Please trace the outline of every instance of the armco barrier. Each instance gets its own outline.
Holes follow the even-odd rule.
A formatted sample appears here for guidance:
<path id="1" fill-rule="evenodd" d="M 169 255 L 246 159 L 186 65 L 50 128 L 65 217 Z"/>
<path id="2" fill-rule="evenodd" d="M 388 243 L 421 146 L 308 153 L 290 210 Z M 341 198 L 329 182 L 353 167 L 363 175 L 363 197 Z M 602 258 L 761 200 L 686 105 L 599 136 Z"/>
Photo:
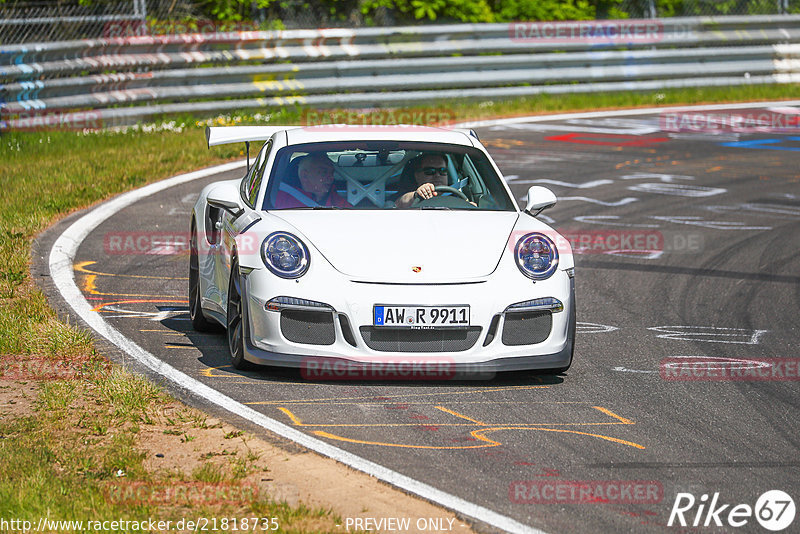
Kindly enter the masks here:
<path id="1" fill-rule="evenodd" d="M 776 16 L 660 19 L 635 21 L 591 21 L 547 23 L 471 24 L 387 28 L 298 30 L 275 32 L 244 32 L 116 38 L 6 46 L 0 47 L 0 129 L 29 128 L 49 114 L 48 124 L 81 127 L 88 114 L 105 126 L 131 124 L 162 113 L 210 113 L 234 109 L 263 108 L 299 103 L 321 107 L 379 106 L 429 102 L 446 98 L 506 97 L 548 93 L 636 90 L 694 86 L 800 82 L 800 15 Z"/>

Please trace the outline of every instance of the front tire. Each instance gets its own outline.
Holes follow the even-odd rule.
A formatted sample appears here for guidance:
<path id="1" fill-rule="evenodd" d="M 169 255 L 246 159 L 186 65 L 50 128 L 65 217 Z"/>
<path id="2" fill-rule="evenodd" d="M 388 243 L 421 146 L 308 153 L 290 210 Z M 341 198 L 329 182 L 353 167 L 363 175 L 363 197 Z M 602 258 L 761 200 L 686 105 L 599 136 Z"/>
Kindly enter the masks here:
<path id="1" fill-rule="evenodd" d="M 192 224 L 190 251 L 189 274 L 188 296 L 189 304 L 189 312 L 192 326 L 195 331 L 202 332 L 208 332 L 218 328 L 215 324 L 206 319 L 202 311 L 200 295 L 199 272 L 198 239 L 196 228 Z"/>
<path id="2" fill-rule="evenodd" d="M 226 323 L 227 327 L 227 332 L 226 334 L 233 367 L 238 370 L 243 370 L 252 369 L 253 365 L 244 358 L 244 316 L 243 312 L 241 279 L 239 268 L 238 259 L 234 258 L 232 263 L 228 294 L 227 317 Z"/>

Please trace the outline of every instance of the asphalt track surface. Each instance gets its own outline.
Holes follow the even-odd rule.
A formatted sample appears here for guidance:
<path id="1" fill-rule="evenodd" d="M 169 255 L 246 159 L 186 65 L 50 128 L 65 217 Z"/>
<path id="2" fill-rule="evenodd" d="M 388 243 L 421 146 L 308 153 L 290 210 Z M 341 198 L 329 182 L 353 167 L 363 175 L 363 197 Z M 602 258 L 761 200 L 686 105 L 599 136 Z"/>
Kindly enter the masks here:
<path id="1" fill-rule="evenodd" d="M 699 501 L 685 516 L 691 526 L 701 495 L 719 494 L 719 504 L 754 504 L 765 490 L 782 489 L 800 504 L 800 389 L 796 365 L 800 340 L 800 137 L 789 132 L 664 132 L 663 117 L 655 114 L 513 122 L 476 128 L 519 199 L 533 183 L 549 187 L 559 196 L 558 206 L 545 212 L 546 220 L 585 248 L 576 258 L 578 335 L 573 367 L 561 376 L 516 373 L 485 382 L 312 382 L 291 371 L 236 372 L 229 364 L 224 335 L 193 333 L 188 320 L 186 295 L 188 255 L 185 248 L 150 242 L 120 251 L 113 239 L 158 233 L 187 236 L 191 206 L 205 183 L 240 176 L 241 170 L 189 182 L 141 200 L 105 221 L 81 244 L 74 262 L 75 280 L 85 296 L 106 321 L 142 347 L 188 375 L 262 413 L 342 449 L 536 529 L 548 532 L 766 532 L 752 516 L 742 528 L 732 528 L 725 522 L 730 507 L 720 515 L 724 527 L 682 527 L 666 525 L 678 492 L 688 492 Z M 701 369 L 750 369 L 750 379 L 688 380 L 686 361 Z M 34 269 L 45 280 L 48 248 L 75 216 L 49 230 L 38 243 Z M 563 489 L 572 481 L 587 481 L 609 493 L 576 496 Z M 753 379 L 753 369 L 793 371 L 795 380 Z M 177 390 L 184 398 L 237 423 L 237 417 Z M 477 530 L 498 531 L 497 527 L 474 521 Z M 734 113 L 764 112 L 763 105 Z M 785 532 L 800 531 L 800 517 Z M 791 119 L 799 110 L 777 109 Z M 250 424 L 250 429 L 270 438 L 269 433 Z"/>

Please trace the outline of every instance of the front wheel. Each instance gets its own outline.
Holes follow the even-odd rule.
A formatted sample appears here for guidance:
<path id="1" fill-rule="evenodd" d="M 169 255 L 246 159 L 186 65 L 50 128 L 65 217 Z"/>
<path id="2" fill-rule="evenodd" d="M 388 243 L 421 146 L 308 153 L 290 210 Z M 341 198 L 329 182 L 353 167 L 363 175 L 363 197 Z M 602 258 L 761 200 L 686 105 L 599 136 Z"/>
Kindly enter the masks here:
<path id="1" fill-rule="evenodd" d="M 252 364 L 244 359 L 244 333 L 242 293 L 241 278 L 239 270 L 238 260 L 234 258 L 232 265 L 228 294 L 227 317 L 227 339 L 233 367 L 239 370 L 252 369 Z"/>

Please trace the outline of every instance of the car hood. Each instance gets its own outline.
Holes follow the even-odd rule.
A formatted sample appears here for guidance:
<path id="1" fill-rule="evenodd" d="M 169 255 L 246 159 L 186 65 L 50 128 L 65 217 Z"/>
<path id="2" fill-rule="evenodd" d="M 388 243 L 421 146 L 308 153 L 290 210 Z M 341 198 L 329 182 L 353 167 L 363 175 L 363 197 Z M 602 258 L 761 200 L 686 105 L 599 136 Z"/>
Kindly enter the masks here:
<path id="1" fill-rule="evenodd" d="M 270 213 L 291 225 L 339 271 L 354 280 L 390 283 L 439 283 L 479 279 L 492 273 L 496 268 L 518 217 L 518 212 L 492 212 L 417 210 L 369 211 L 334 211 L 282 210 Z"/>

